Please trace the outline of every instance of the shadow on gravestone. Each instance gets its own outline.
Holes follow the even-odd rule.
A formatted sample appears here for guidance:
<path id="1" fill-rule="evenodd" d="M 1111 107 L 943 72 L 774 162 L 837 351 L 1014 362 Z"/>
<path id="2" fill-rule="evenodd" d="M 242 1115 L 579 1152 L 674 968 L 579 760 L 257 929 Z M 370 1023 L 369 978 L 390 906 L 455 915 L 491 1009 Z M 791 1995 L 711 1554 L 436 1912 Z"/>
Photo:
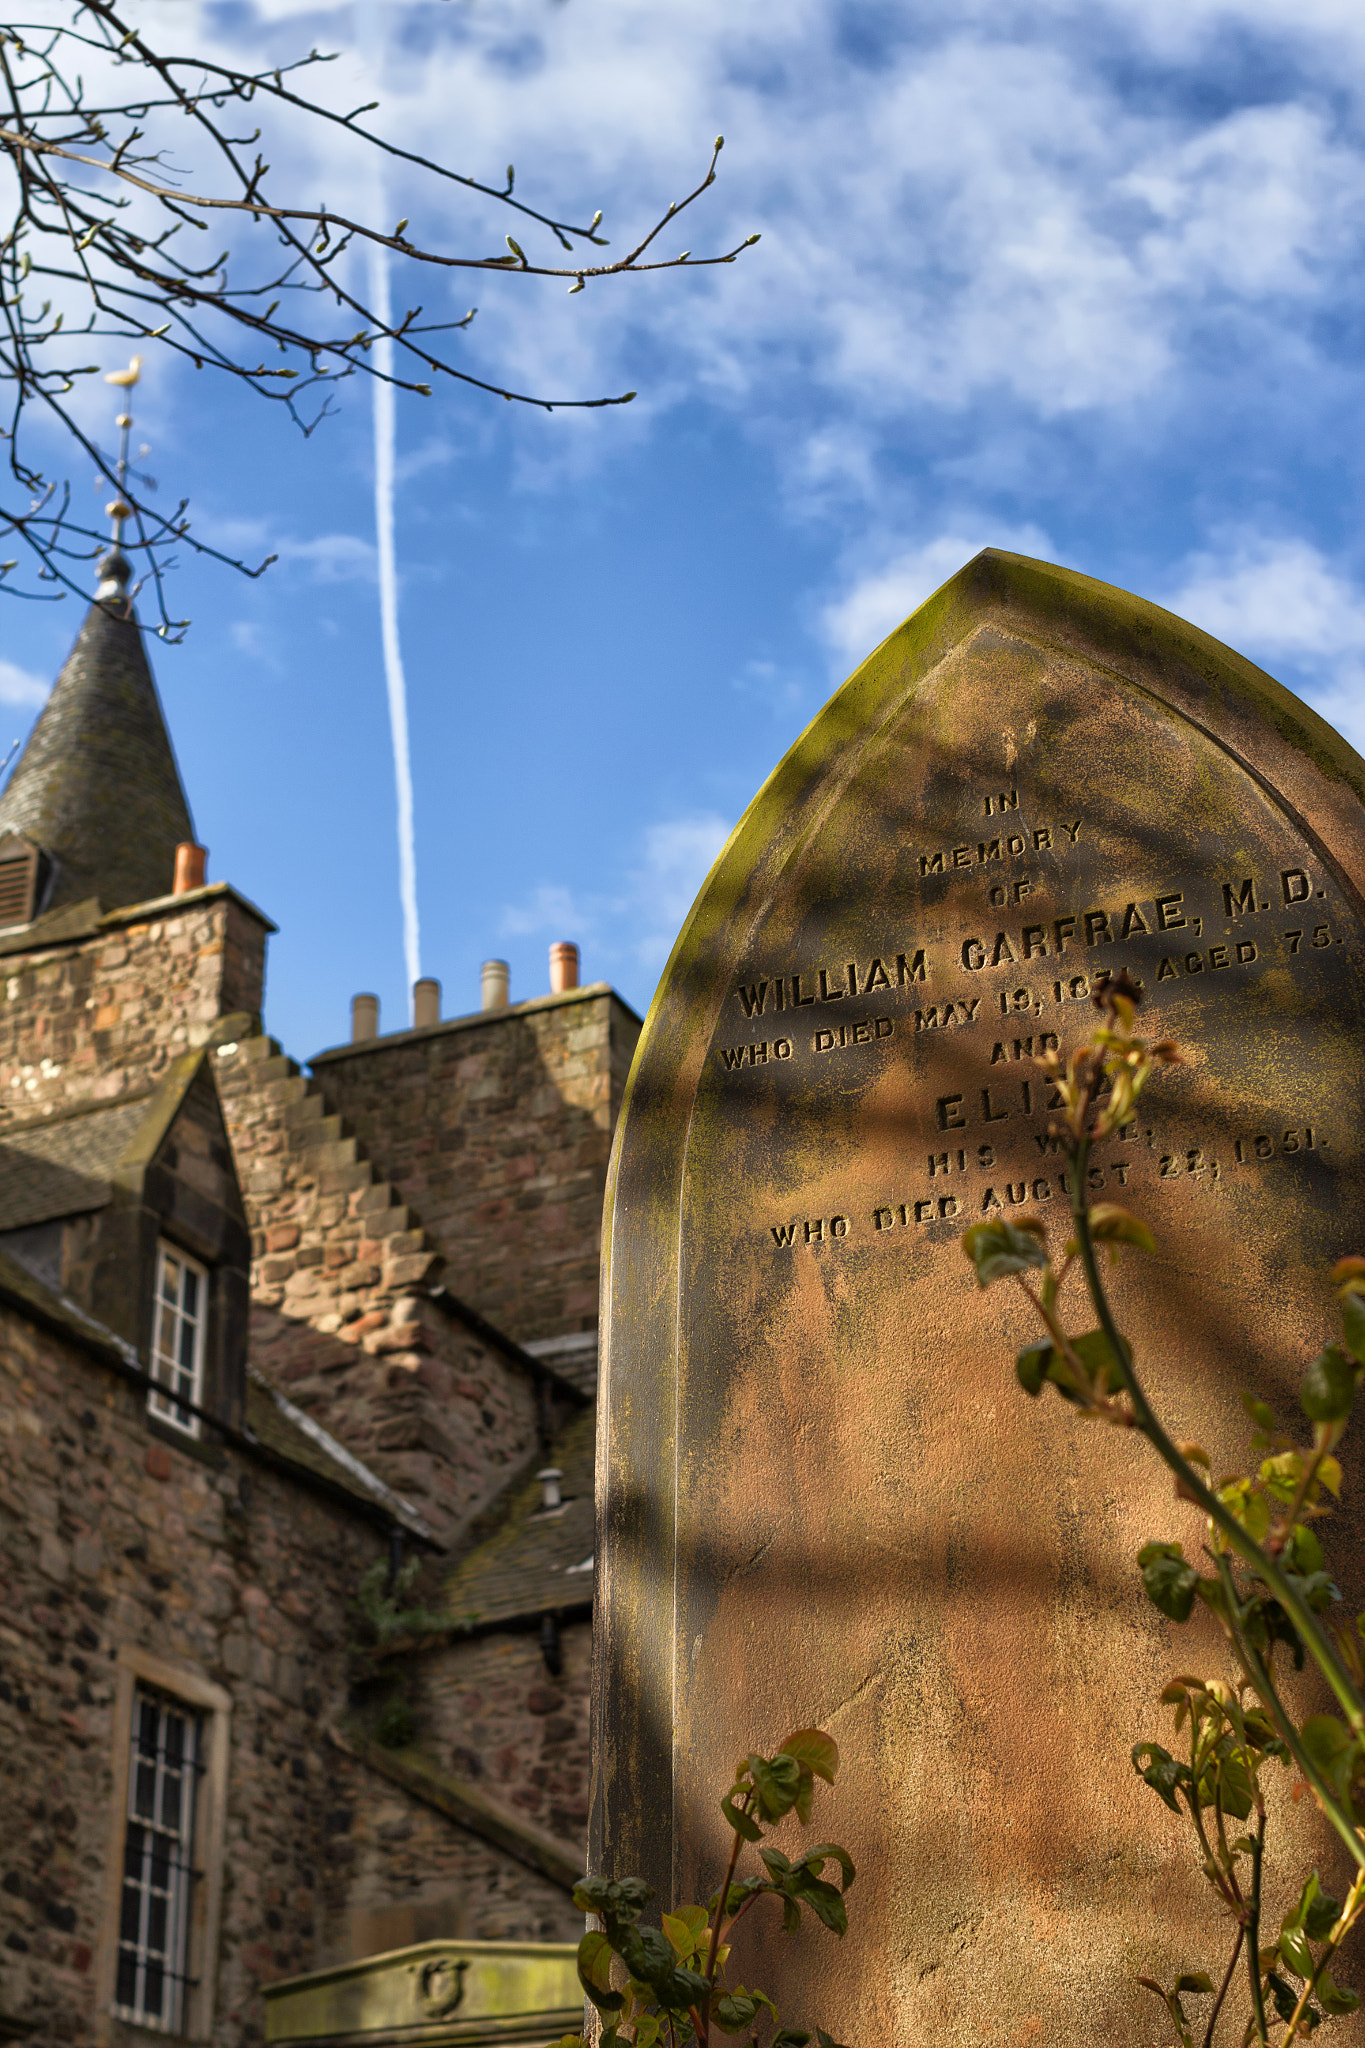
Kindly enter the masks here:
<path id="1" fill-rule="evenodd" d="M 1201 1538 L 1149 1449 L 1021 1394 L 1012 1354 L 1041 1334 L 1010 1289 L 978 1294 L 959 1237 L 982 1214 L 1066 1217 L 1038 1051 L 1089 1035 L 1096 973 L 1125 966 L 1146 988 L 1145 1029 L 1178 1039 L 1189 1064 L 1152 1084 L 1135 1123 L 1097 1151 L 1093 1187 L 1151 1222 L 1161 1252 L 1113 1272 L 1115 1306 L 1167 1426 L 1208 1446 L 1216 1471 L 1242 1468 L 1245 1387 L 1293 1412 L 1301 1365 L 1337 1331 L 1327 1265 L 1365 1246 L 1365 763 L 1311 711 L 1241 657 L 1159 608 L 1069 571 L 987 550 L 914 614 L 837 693 L 762 789 L 719 858 L 682 932 L 646 1022 L 618 1128 L 605 1229 L 593 1870 L 646 1875 L 665 1904 L 705 1897 L 720 1881 L 725 1840 L 716 1804 L 734 1759 L 811 1723 L 836 1735 L 844 1765 L 816 1820 L 860 1866 L 842 1945 L 817 1927 L 786 1943 L 751 1914 L 731 1974 L 773 1988 L 784 2015 L 862 2045 L 1165 2039 L 1163 2014 L 1135 1978 L 1224 1965 L 1232 1943 L 1177 1823 L 1131 1770 L 1131 1744 L 1167 1733 L 1156 1695 L 1173 1669 L 1227 1670 L 1210 1618 L 1175 1633 L 1143 1599 L 1134 1554 L 1149 1536 Z M 1287 1890 L 1317 1854 L 1326 1881 L 1337 1866 L 1325 1828 L 1282 1778 L 1268 1852 Z M 1357 1464 L 1347 1457 L 1347 1510 L 1333 1547 L 1347 1598 L 1365 1605 Z"/>

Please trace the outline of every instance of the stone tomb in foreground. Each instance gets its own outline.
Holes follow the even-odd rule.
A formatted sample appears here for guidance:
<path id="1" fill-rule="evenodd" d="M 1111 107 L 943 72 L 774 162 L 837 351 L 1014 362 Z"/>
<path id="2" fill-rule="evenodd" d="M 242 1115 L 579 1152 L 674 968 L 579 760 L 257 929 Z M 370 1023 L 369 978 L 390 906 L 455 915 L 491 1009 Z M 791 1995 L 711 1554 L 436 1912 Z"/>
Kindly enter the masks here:
<path id="1" fill-rule="evenodd" d="M 1165 2039 L 1163 2014 L 1135 1977 L 1223 1964 L 1230 1946 L 1176 1824 L 1130 1769 L 1130 1745 L 1168 1732 L 1155 1696 L 1172 1669 L 1225 1666 L 1213 1635 L 1166 1629 L 1143 1600 L 1133 1557 L 1148 1536 L 1199 1536 L 1146 1447 L 1020 1393 L 1011 1360 L 1037 1334 L 1015 1289 L 978 1294 L 958 1240 L 982 1214 L 1065 1216 L 1038 1051 L 1089 1034 L 1096 974 L 1125 967 L 1146 987 L 1151 1033 L 1177 1037 L 1190 1063 L 1153 1084 L 1137 1122 L 1096 1153 L 1093 1187 L 1151 1221 L 1161 1256 L 1117 1269 L 1116 1300 L 1159 1409 L 1228 1471 L 1244 1459 L 1243 1386 L 1294 1409 L 1298 1369 L 1336 1327 L 1325 1268 L 1365 1242 L 1365 764 L 1306 707 L 1236 654 L 1155 607 L 1067 571 L 989 551 L 971 563 L 875 652 L 792 749 L 742 820 L 690 915 L 646 1024 L 620 1122 L 606 1228 L 604 1421 L 599 1453 L 598 1734 L 592 1868 L 648 1875 L 667 1904 L 714 1888 L 723 1844 L 716 1803 L 732 1759 L 805 1723 L 831 1729 L 845 1757 L 837 1790 L 818 1796 L 818 1833 L 847 1843 L 861 1869 L 842 1946 L 813 1924 L 796 1945 L 760 1932 L 739 1973 L 776 1989 L 784 2010 L 862 2045 Z M 1312 1849 L 1315 1816 L 1282 1801 L 1272 1827 Z M 1344 1527 L 1335 1552 L 1358 1579 Z"/>

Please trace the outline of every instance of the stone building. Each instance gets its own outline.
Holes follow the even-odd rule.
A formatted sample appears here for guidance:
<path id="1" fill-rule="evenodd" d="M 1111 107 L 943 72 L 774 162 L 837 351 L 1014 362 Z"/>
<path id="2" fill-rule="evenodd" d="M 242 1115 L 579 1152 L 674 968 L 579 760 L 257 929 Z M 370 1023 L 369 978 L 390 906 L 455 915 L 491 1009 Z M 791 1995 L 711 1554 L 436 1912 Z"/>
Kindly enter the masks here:
<path id="1" fill-rule="evenodd" d="M 225 882 L 209 882 L 128 592 L 128 564 L 113 552 L 82 632 L 0 801 L 0 1736 L 0 2040 L 137 2043 L 149 2032 L 236 2045 L 262 2037 L 261 1983 L 428 1936 L 572 1939 L 586 1816 L 598 1235 L 609 1142 L 640 1021 L 609 988 L 563 972 L 551 993 L 510 1007 L 493 977 L 493 1007 L 442 1022 L 428 985 L 416 1030 L 358 1036 L 299 1067 L 262 1028 L 268 917 Z"/>

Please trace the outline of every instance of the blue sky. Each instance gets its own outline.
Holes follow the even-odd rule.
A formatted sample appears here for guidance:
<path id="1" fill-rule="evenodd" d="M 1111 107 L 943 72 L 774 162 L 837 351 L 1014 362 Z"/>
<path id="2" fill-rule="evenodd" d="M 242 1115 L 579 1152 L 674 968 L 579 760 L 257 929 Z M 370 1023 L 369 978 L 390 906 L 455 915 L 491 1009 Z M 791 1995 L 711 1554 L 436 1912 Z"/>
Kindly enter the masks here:
<path id="1" fill-rule="evenodd" d="M 384 0 L 385 76 L 373 87 L 349 53 L 328 78 L 338 106 L 380 93 L 386 130 L 481 176 L 516 161 L 520 194 L 604 219 L 615 248 L 697 179 L 716 131 L 727 135 L 719 181 L 671 244 L 703 253 L 759 229 L 761 244 L 726 269 L 616 281 L 569 298 L 560 284 L 486 275 L 422 282 L 426 306 L 481 311 L 459 346 L 471 369 L 565 396 L 638 388 L 631 408 L 547 417 L 457 388 L 400 400 L 397 532 L 413 746 L 423 970 L 442 979 L 447 1015 L 476 1007 L 480 960 L 508 957 L 516 999 L 545 989 L 547 943 L 577 938 L 585 967 L 642 1009 L 708 863 L 754 790 L 830 692 L 892 626 L 984 544 L 1020 548 L 1131 588 L 1192 618 L 1262 663 L 1365 746 L 1365 546 L 1361 417 L 1365 386 L 1365 13 L 1356 0 L 937 1 L 917 6 L 721 0 Z M 342 388 L 338 413 L 306 443 L 275 409 L 219 381 L 151 359 L 136 397 L 148 466 L 214 543 L 282 559 L 257 583 L 186 557 L 174 593 L 194 624 L 183 646 L 152 651 L 211 876 L 233 882 L 274 917 L 268 1026 L 300 1058 L 344 1037 L 352 992 L 378 991 L 386 1029 L 407 1022 L 393 794 L 375 579 L 370 407 L 359 379 Z M 396 177 L 385 195 L 328 140 L 274 137 L 275 185 L 412 221 L 428 243 L 492 254 L 508 225 L 492 210 Z M 354 52 L 353 9 L 147 0 L 131 11 L 172 39 L 271 64 L 311 46 Z M 80 621 L 77 607 L 10 603 L 0 614 L 0 725 L 25 730 Z"/>

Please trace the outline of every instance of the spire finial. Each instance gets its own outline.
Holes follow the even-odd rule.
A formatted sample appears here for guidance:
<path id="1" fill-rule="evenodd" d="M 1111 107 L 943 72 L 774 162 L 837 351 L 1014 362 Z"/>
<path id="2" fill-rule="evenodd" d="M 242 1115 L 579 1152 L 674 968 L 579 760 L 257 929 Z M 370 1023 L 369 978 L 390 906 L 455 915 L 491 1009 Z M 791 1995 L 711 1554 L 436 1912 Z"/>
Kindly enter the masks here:
<path id="1" fill-rule="evenodd" d="M 130 432 L 133 422 L 131 412 L 125 409 L 117 416 L 116 423 L 120 431 L 120 450 L 116 470 L 118 491 L 116 497 L 105 508 L 113 523 L 111 537 L 114 551 L 100 563 L 101 588 L 97 596 L 122 596 L 131 572 L 130 566 L 121 553 L 123 522 L 133 516 L 133 508 L 126 500 L 126 485 Z M 135 354 L 126 369 L 107 373 L 104 380 L 109 385 L 128 390 L 139 380 L 142 358 Z M 116 578 L 119 588 L 113 591 L 105 591 L 103 585 Z M 121 564 L 122 574 L 118 573 L 115 564 Z"/>

